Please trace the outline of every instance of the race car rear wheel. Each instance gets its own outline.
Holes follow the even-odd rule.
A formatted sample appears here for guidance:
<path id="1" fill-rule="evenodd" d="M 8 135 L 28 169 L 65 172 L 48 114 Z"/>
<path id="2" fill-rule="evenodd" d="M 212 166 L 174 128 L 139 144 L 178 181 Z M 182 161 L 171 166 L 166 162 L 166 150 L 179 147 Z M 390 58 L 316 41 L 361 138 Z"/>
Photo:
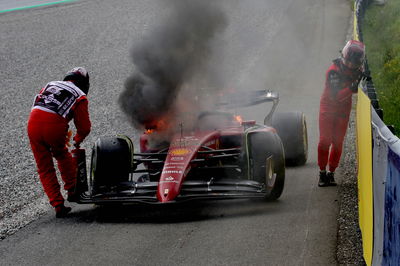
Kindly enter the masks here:
<path id="1" fill-rule="evenodd" d="M 97 140 L 92 148 L 91 169 L 91 190 L 92 194 L 95 193 L 108 190 L 113 186 L 119 183 L 129 181 L 129 177 L 132 167 L 132 160 L 133 146 L 132 142 L 128 137 L 122 136 L 113 136 L 111 137 L 102 137 Z"/>
<path id="2" fill-rule="evenodd" d="M 277 113 L 273 115 L 272 120 L 272 126 L 276 129 L 278 134 L 282 141 L 284 147 L 286 164 L 293 166 L 303 165 L 306 163 L 308 155 L 308 141 L 306 121 L 305 115 L 301 112 L 289 112 L 285 113 Z"/>
<path id="3" fill-rule="evenodd" d="M 265 200 L 274 200 L 280 197 L 284 188 L 285 174 L 285 163 L 283 147 L 282 143 L 278 135 L 272 132 L 253 132 L 248 134 L 246 148 L 247 146 L 247 160 L 248 166 L 246 167 L 249 175 L 252 180 L 265 184 L 266 194 Z"/>

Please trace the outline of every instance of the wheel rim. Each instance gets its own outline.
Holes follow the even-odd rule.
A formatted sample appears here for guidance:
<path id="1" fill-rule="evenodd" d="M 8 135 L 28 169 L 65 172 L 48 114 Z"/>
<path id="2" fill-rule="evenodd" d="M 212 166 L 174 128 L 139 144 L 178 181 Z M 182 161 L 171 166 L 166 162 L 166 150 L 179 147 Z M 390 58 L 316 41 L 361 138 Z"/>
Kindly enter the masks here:
<path id="1" fill-rule="evenodd" d="M 96 171 L 97 163 L 97 151 L 95 149 L 97 149 L 97 147 L 93 147 L 95 148 L 92 151 L 91 166 L 89 178 L 89 194 L 91 195 L 93 194 L 94 176 L 94 172 Z"/>
<path id="2" fill-rule="evenodd" d="M 267 158 L 266 159 L 266 185 L 269 187 L 273 187 L 274 183 L 274 166 L 273 161 L 271 156 Z"/>
<path id="3" fill-rule="evenodd" d="M 308 144 L 307 133 L 306 121 L 303 113 L 302 119 L 303 135 L 303 143 L 304 153 L 307 157 Z"/>

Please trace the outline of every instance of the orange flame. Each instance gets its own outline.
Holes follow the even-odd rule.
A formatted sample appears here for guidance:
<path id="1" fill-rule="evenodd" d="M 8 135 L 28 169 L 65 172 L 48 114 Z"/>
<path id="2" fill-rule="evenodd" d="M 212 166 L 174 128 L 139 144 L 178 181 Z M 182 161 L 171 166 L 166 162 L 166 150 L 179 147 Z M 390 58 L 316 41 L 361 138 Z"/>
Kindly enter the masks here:
<path id="1" fill-rule="evenodd" d="M 169 128 L 169 124 L 164 119 L 160 119 L 162 120 L 155 121 L 152 123 L 146 126 L 145 133 L 146 134 L 151 134 L 155 132 L 156 131 L 158 132 L 166 130 Z"/>
<path id="2" fill-rule="evenodd" d="M 240 124 L 243 120 L 242 117 L 240 115 L 236 115 L 235 117 L 236 121 L 238 121 Z"/>
<path id="3" fill-rule="evenodd" d="M 154 131 L 154 129 L 146 129 L 145 132 L 145 134 L 152 134 Z"/>

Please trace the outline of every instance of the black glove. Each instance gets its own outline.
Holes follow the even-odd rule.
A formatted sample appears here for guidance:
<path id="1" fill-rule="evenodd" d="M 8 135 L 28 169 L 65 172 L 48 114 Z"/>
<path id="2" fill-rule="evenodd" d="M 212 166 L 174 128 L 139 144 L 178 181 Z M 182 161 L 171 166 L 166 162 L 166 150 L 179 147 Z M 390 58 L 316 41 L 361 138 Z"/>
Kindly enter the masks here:
<path id="1" fill-rule="evenodd" d="M 370 73 L 363 72 L 362 75 L 362 79 L 365 79 L 367 81 L 371 81 L 372 79 L 372 77 L 368 74 Z"/>
<path id="2" fill-rule="evenodd" d="M 357 93 L 358 91 L 358 87 L 359 81 L 357 81 L 359 80 L 355 81 L 350 85 L 350 89 L 353 93 Z"/>

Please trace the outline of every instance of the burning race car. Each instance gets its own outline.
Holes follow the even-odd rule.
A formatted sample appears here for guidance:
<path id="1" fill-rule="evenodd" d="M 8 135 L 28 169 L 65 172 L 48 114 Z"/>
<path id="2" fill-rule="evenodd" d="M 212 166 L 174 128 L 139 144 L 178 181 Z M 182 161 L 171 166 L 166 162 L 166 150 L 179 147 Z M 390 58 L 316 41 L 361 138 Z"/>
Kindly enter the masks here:
<path id="1" fill-rule="evenodd" d="M 273 106 L 264 119 L 264 125 L 256 124 L 255 120 L 243 121 L 239 117 L 224 111 L 203 112 L 199 114 L 192 130 L 184 130 L 182 126 L 175 128 L 170 140 L 151 146 L 151 129 L 144 133 L 140 139 L 140 152 L 135 152 L 132 140 L 125 136 L 100 137 L 95 143 L 92 151 L 90 175 L 88 183 L 85 169 L 81 167 L 77 188 L 80 192 L 79 203 L 93 203 L 97 204 L 114 203 L 168 203 L 199 199 L 261 198 L 268 200 L 274 200 L 280 197 L 284 188 L 285 176 L 285 165 L 302 165 L 306 163 L 308 150 L 306 121 L 303 112 L 274 113 L 280 98 L 276 92 L 264 90 L 250 92 L 247 96 L 231 97 L 228 101 L 219 103 L 226 107 L 248 106 L 271 101 Z"/>

